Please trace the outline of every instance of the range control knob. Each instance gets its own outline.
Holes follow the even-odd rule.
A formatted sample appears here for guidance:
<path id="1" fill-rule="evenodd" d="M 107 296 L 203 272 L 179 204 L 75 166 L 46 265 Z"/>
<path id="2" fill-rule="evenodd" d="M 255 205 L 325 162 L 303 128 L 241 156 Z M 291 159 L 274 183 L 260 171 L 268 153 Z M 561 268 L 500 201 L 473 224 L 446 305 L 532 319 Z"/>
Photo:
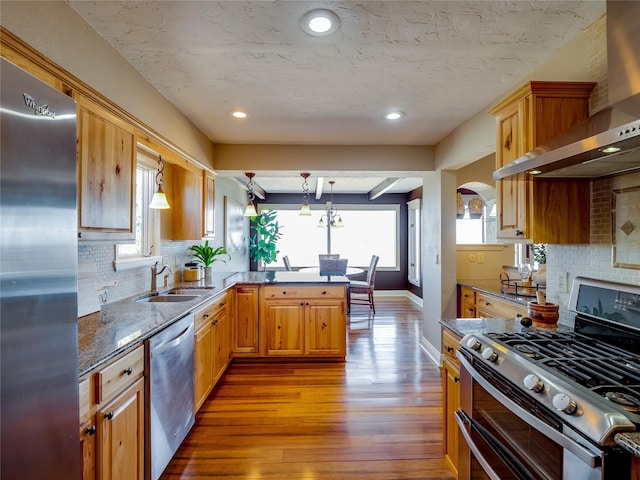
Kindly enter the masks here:
<path id="1" fill-rule="evenodd" d="M 473 336 L 468 339 L 466 343 L 467 347 L 473 350 L 479 350 L 481 346 L 481 344 L 477 339 L 477 338 Z"/>
<path id="2" fill-rule="evenodd" d="M 572 400 L 570 396 L 564 393 L 559 393 L 554 396 L 552 400 L 553 406 L 558 410 L 570 415 L 574 414 L 577 411 L 578 407 L 575 401 Z"/>
<path id="3" fill-rule="evenodd" d="M 495 362 L 498 358 L 498 354 L 490 347 L 486 347 L 482 352 L 482 357 L 486 360 L 491 362 Z"/>
<path id="4" fill-rule="evenodd" d="M 544 391 L 544 384 L 538 376 L 534 374 L 528 374 L 524 379 L 524 386 L 528 389 L 534 392 L 538 393 Z"/>

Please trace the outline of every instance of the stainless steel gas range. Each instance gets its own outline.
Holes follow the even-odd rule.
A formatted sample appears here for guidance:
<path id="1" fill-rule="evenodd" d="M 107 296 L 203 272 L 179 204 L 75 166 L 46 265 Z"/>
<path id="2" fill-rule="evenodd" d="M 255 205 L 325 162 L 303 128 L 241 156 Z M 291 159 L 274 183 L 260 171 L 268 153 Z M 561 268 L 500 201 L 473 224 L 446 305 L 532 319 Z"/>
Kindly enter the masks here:
<path id="1" fill-rule="evenodd" d="M 455 415 L 464 439 L 459 446 L 459 479 L 475 479 L 616 480 L 630 478 L 630 454 L 617 446 L 614 439 L 615 433 L 640 430 L 640 286 L 613 283 L 579 277 L 574 280 L 568 309 L 576 313 L 574 330 L 527 330 L 516 333 L 489 333 L 463 336 L 457 355 L 461 363 L 460 409 Z"/>

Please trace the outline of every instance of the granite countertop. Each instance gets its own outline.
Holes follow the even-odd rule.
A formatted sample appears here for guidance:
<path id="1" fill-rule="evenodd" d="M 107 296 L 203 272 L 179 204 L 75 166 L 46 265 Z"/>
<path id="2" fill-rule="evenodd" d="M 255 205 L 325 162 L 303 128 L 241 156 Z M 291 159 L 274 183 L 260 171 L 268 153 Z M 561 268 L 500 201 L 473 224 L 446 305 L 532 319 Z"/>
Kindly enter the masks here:
<path id="1" fill-rule="evenodd" d="M 521 325 L 519 319 L 489 318 L 458 318 L 454 319 L 441 319 L 440 324 L 462 338 L 465 334 L 478 334 L 490 332 L 503 332 L 510 333 L 515 332 L 538 331 L 572 331 L 572 328 L 562 324 L 558 324 L 552 328 L 530 327 L 525 327 Z"/>
<path id="2" fill-rule="evenodd" d="M 135 296 L 101 306 L 101 311 L 78 318 L 79 372 L 79 377 L 106 363 L 116 356 L 134 347 L 195 309 L 237 284 L 267 284 L 344 285 L 350 283 L 346 276 L 322 276 L 318 274 L 279 271 L 277 272 L 258 272 L 216 273 L 209 279 L 192 282 L 185 282 L 172 285 L 161 291 L 177 288 L 211 289 L 211 293 L 200 296 L 196 299 L 184 302 L 138 302 L 134 300 L 150 292 L 142 292 Z"/>
<path id="3" fill-rule="evenodd" d="M 459 285 L 464 286 L 508 300 L 522 304 L 526 306 L 528 302 L 536 299 L 535 294 L 532 289 L 533 294 L 529 296 L 518 294 L 518 295 L 514 292 L 514 288 L 503 285 L 499 279 L 458 279 L 457 282 Z"/>

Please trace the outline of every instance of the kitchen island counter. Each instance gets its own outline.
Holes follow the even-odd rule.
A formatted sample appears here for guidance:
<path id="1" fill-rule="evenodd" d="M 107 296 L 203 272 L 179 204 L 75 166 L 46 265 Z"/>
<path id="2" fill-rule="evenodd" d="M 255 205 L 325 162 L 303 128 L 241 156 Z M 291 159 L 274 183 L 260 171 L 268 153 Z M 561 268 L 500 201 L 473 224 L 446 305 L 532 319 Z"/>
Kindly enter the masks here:
<path id="1" fill-rule="evenodd" d="M 193 289 L 210 289 L 211 293 L 186 302 L 135 302 L 136 298 L 150 294 L 146 292 L 118 301 L 103 305 L 100 311 L 78 318 L 79 370 L 79 377 L 100 366 L 124 352 L 132 348 L 190 312 L 236 285 L 244 284 L 261 285 L 271 284 L 316 286 L 325 285 L 348 285 L 349 279 L 344 276 L 321 276 L 323 275 L 281 271 L 275 272 L 263 272 L 216 273 L 211 278 L 193 282 L 182 282 L 160 290 L 160 292 L 174 288 Z"/>

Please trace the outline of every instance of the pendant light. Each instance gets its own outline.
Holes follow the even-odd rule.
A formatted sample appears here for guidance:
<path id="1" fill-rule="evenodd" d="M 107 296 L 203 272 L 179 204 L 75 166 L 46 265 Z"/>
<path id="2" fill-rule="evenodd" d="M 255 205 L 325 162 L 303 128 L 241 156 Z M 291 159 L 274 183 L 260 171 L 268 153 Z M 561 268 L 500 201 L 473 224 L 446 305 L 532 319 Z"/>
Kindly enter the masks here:
<path id="1" fill-rule="evenodd" d="M 150 205 L 149 203 L 149 208 L 154 209 L 169 209 L 170 207 L 165 194 L 162 190 L 163 180 L 164 163 L 160 155 L 158 161 L 159 167 L 156 176 L 155 181 L 157 186 L 156 191 L 153 196 Z"/>
<path id="2" fill-rule="evenodd" d="M 248 203 L 245 209 L 244 216 L 247 217 L 254 217 L 258 216 L 255 206 L 253 202 L 255 197 L 254 190 L 254 185 L 252 180 L 256 173 L 246 172 L 245 174 L 249 180 L 247 184 L 248 196 Z"/>
<path id="3" fill-rule="evenodd" d="M 303 194 L 303 203 L 301 207 L 299 215 L 302 216 L 312 216 L 311 210 L 309 204 L 309 191 L 308 184 L 307 180 L 310 175 L 309 173 L 301 173 L 300 175 L 305 179 L 302 186 Z"/>

